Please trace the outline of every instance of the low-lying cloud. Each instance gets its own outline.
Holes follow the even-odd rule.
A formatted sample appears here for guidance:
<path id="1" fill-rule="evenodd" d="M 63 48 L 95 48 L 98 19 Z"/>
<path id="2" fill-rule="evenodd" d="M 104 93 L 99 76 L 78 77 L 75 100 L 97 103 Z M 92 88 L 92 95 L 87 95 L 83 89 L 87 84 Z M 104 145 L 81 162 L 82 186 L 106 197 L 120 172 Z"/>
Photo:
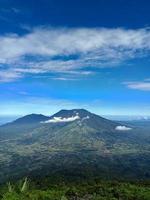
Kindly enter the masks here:
<path id="1" fill-rule="evenodd" d="M 124 126 L 117 126 L 115 129 L 119 131 L 127 131 L 132 130 L 132 128 Z"/>
<path id="2" fill-rule="evenodd" d="M 81 118 L 77 115 L 75 116 L 74 116 L 66 118 L 59 117 L 55 117 L 49 120 L 42 122 L 40 123 L 55 123 L 66 122 L 70 122 L 74 121 L 78 119 L 79 119 Z"/>

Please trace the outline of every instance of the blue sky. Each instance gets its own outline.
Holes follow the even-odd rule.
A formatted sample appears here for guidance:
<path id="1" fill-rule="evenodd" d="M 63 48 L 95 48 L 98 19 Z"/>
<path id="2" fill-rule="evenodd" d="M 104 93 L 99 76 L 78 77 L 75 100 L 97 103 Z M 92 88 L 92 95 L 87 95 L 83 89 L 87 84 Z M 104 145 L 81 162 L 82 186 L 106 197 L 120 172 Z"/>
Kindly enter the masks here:
<path id="1" fill-rule="evenodd" d="M 150 28 L 150 11 L 150 0 L 79 0 L 13 0 L 0 0 L 0 109 L 1 115 L 22 115 L 32 113 L 41 113 L 49 115 L 61 109 L 84 108 L 102 115 L 150 115 Z"/>

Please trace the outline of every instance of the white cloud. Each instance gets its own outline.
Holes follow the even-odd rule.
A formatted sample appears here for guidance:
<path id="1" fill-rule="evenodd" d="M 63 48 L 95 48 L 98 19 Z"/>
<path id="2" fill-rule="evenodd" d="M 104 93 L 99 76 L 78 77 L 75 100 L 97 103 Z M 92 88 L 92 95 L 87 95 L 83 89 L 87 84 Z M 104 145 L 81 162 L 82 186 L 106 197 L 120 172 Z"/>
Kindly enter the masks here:
<path id="1" fill-rule="evenodd" d="M 150 82 L 148 78 L 147 80 L 139 82 L 126 82 L 124 83 L 128 88 L 137 90 L 146 91 L 150 91 Z"/>
<path id="2" fill-rule="evenodd" d="M 55 123 L 66 122 L 70 122 L 74 121 L 78 119 L 79 119 L 81 118 L 77 115 L 75 116 L 74 116 L 66 118 L 59 117 L 55 117 L 49 120 L 42 122 L 40 123 Z"/>
<path id="3" fill-rule="evenodd" d="M 133 129 L 125 126 L 117 126 L 115 129 L 119 131 L 126 131 L 131 130 Z"/>
<path id="4" fill-rule="evenodd" d="M 88 116 L 84 117 L 83 117 L 81 121 L 81 122 L 85 120 L 90 119 L 90 117 Z"/>
<path id="5" fill-rule="evenodd" d="M 6 71 L 2 70 L 1 72 L 0 70 L 0 82 L 9 82 L 17 79 L 22 77 L 23 76 L 19 73 L 11 71 Z"/>
<path id="6" fill-rule="evenodd" d="M 78 79 L 64 77 L 56 77 L 54 78 L 53 79 L 53 80 L 66 81 L 71 80 L 69 81 L 74 81 Z"/>
<path id="7" fill-rule="evenodd" d="M 80 72 L 82 69 L 82 75 L 87 75 L 91 74 L 87 72 L 84 74 L 84 71 L 87 71 L 86 67 L 106 67 L 115 65 L 124 60 L 133 58 L 137 56 L 146 56 L 150 49 L 150 29 L 142 29 L 130 30 L 119 28 L 114 29 L 104 28 L 51 28 L 40 27 L 32 30 L 27 34 L 21 36 L 17 34 L 12 34 L 4 35 L 0 36 L 0 64 L 7 64 L 8 66 L 5 71 L 14 74 L 19 74 L 21 75 L 15 78 L 18 78 L 22 75 L 30 74 L 49 73 L 61 73 Z"/>

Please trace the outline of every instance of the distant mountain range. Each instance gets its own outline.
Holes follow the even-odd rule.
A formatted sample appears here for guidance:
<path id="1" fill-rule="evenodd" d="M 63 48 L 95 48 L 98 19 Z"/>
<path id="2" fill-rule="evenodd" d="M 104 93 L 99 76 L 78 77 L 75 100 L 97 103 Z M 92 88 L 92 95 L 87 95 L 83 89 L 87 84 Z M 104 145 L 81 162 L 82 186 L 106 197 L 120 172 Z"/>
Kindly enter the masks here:
<path id="1" fill-rule="evenodd" d="M 35 128 L 37 132 L 44 131 L 45 128 L 49 127 L 59 127 L 64 127 L 68 126 L 75 124 L 77 129 L 80 129 L 84 127 L 92 129 L 96 132 L 115 132 L 117 129 L 117 127 L 121 127 L 121 124 L 118 123 L 104 118 L 90 112 L 84 109 L 74 109 L 70 110 L 62 110 L 51 116 L 50 117 L 39 114 L 32 114 L 19 118 L 12 122 L 0 126 L 0 138 L 4 138 L 8 139 L 14 137 L 22 136 L 22 134 L 26 134 L 31 133 Z"/>
<path id="2" fill-rule="evenodd" d="M 0 172 L 1 180 L 5 180 L 11 177 L 21 177 L 26 175 L 31 176 L 38 176 L 50 174 L 54 176 L 71 177 L 90 176 L 92 177 L 99 176 L 103 178 L 123 178 L 141 178 L 145 179 L 150 176 L 149 171 L 150 158 L 149 154 L 150 148 L 150 140 L 149 129 L 137 126 L 133 124 L 113 121 L 103 118 L 84 109 L 73 109 L 71 110 L 62 110 L 51 116 L 46 116 L 39 114 L 33 114 L 22 117 L 10 123 L 0 126 Z"/>
<path id="3" fill-rule="evenodd" d="M 102 115 L 102 117 L 110 120 L 117 121 L 150 121 L 150 116 L 136 116 L 132 115 L 134 116 L 124 115 Z M 8 116 L 0 115 L 0 125 L 1 125 L 11 122 L 16 119 L 21 118 L 22 118 L 21 116 L 9 115 Z M 31 114 L 33 115 L 37 115 L 39 114 Z M 40 114 L 38 115 L 40 116 Z M 45 117 L 47 117 L 46 115 Z"/>

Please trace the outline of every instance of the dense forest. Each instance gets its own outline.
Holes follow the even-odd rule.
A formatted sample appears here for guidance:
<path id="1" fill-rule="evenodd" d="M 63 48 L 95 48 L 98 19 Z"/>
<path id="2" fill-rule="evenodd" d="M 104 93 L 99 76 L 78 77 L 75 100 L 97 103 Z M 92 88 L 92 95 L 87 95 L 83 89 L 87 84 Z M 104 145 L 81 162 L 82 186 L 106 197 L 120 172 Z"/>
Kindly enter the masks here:
<path id="1" fill-rule="evenodd" d="M 8 182 L 8 183 L 0 187 L 0 199 L 3 200 L 150 200 L 150 182 L 122 182 L 114 181 L 112 182 L 96 180 L 94 181 L 78 182 L 70 183 L 72 182 L 51 183 L 50 179 L 48 178 L 34 180 L 30 180 L 27 178 L 23 179 L 23 180 L 12 183 Z"/>
<path id="2" fill-rule="evenodd" d="M 146 122 L 137 123 L 135 122 L 117 122 L 106 119 L 82 109 L 76 109 L 74 110 L 61 110 L 53 116 L 49 117 L 33 114 L 25 116 L 5 125 L 0 126 L 0 184 L 0 199 L 3 200 L 150 200 L 150 139 L 149 135 L 150 129 L 150 124 Z M 60 123 L 53 122 L 59 119 L 64 120 Z M 63 121 L 68 119 L 73 121 Z"/>

